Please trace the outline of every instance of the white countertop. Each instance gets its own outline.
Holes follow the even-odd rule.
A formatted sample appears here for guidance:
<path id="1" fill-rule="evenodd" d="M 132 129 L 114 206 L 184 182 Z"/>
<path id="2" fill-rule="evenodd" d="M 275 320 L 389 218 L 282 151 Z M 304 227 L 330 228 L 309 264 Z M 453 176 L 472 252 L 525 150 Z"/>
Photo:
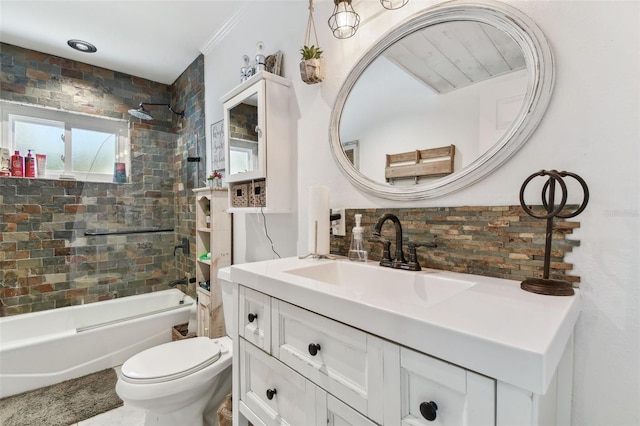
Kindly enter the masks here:
<path id="1" fill-rule="evenodd" d="M 231 266 L 230 272 L 232 281 L 325 316 L 419 351 L 538 394 L 545 394 L 580 313 L 579 291 L 573 296 L 545 296 L 520 290 L 520 282 L 481 276 L 426 269 L 419 272 L 402 272 L 414 274 L 436 274 L 475 283 L 472 287 L 430 307 L 426 307 L 397 302 L 393 296 L 384 298 L 360 294 L 356 297 L 347 289 L 312 279 L 290 274 L 287 270 L 327 262 L 349 262 L 345 259 L 329 260 L 287 258 Z M 370 267 L 383 268 L 371 261 Z"/>

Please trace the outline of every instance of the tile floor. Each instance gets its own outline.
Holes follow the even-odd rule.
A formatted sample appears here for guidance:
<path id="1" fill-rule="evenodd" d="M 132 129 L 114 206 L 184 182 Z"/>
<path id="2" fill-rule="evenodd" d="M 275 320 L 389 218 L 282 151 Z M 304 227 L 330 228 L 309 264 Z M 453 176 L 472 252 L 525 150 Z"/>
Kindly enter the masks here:
<path id="1" fill-rule="evenodd" d="M 123 406 L 101 414 L 86 420 L 84 420 L 72 426 L 143 426 L 145 419 L 145 412 L 142 410 L 125 406 Z"/>

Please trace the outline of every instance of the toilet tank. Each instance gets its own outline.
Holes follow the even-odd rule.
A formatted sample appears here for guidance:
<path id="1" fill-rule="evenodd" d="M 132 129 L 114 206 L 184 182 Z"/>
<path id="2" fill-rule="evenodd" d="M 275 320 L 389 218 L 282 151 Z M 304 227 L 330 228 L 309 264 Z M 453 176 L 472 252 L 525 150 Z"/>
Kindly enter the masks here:
<path id="1" fill-rule="evenodd" d="M 235 316 L 235 307 L 233 301 L 233 288 L 238 285 L 230 280 L 230 267 L 228 266 L 219 269 L 217 274 L 218 282 L 220 283 L 221 289 L 223 309 L 225 328 L 228 336 L 232 337 L 236 332 L 234 323 L 232 320 Z"/>

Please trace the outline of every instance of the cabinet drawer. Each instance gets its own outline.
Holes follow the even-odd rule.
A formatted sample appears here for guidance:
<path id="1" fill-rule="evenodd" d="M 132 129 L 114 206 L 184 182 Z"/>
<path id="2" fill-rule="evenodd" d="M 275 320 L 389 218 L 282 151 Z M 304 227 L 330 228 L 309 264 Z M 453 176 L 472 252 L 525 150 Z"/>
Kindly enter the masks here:
<path id="1" fill-rule="evenodd" d="M 317 417 L 316 426 L 376 426 L 376 424 L 339 400 L 320 388 L 316 388 L 317 398 Z"/>
<path id="2" fill-rule="evenodd" d="M 244 340 L 240 338 L 240 400 L 267 425 L 290 425 L 295 426 L 315 424 L 316 386 L 283 364 Z"/>
<path id="3" fill-rule="evenodd" d="M 374 336 L 279 300 L 272 299 L 272 347 L 273 355 L 336 397 L 378 423 L 382 423 L 383 415 L 383 362 L 382 353 L 383 341 Z"/>
<path id="4" fill-rule="evenodd" d="M 433 425 L 449 425 L 453 426 L 468 425 L 495 425 L 495 380 L 486 377 L 406 348 L 400 348 L 401 402 L 401 422 L 402 426 Z M 428 418 L 430 412 L 435 414 L 435 419 L 427 420 L 421 412 L 421 404 Z M 431 403 L 435 403 L 431 407 L 427 406 Z"/>
<path id="5" fill-rule="evenodd" d="M 247 340 L 265 351 L 270 354 L 271 348 L 271 314 L 270 297 L 267 295 L 242 286 L 239 286 L 239 334 Z"/>

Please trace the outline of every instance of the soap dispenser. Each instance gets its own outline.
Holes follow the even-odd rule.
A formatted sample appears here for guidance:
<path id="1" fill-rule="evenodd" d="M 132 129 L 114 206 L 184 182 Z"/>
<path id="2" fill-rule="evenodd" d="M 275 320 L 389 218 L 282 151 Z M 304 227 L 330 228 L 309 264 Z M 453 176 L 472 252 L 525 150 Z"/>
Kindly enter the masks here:
<path id="1" fill-rule="evenodd" d="M 367 262 L 367 252 L 364 247 L 363 240 L 363 229 L 361 226 L 361 214 L 355 214 L 355 225 L 352 231 L 352 235 L 350 248 L 348 254 L 348 259 L 352 261 Z"/>

